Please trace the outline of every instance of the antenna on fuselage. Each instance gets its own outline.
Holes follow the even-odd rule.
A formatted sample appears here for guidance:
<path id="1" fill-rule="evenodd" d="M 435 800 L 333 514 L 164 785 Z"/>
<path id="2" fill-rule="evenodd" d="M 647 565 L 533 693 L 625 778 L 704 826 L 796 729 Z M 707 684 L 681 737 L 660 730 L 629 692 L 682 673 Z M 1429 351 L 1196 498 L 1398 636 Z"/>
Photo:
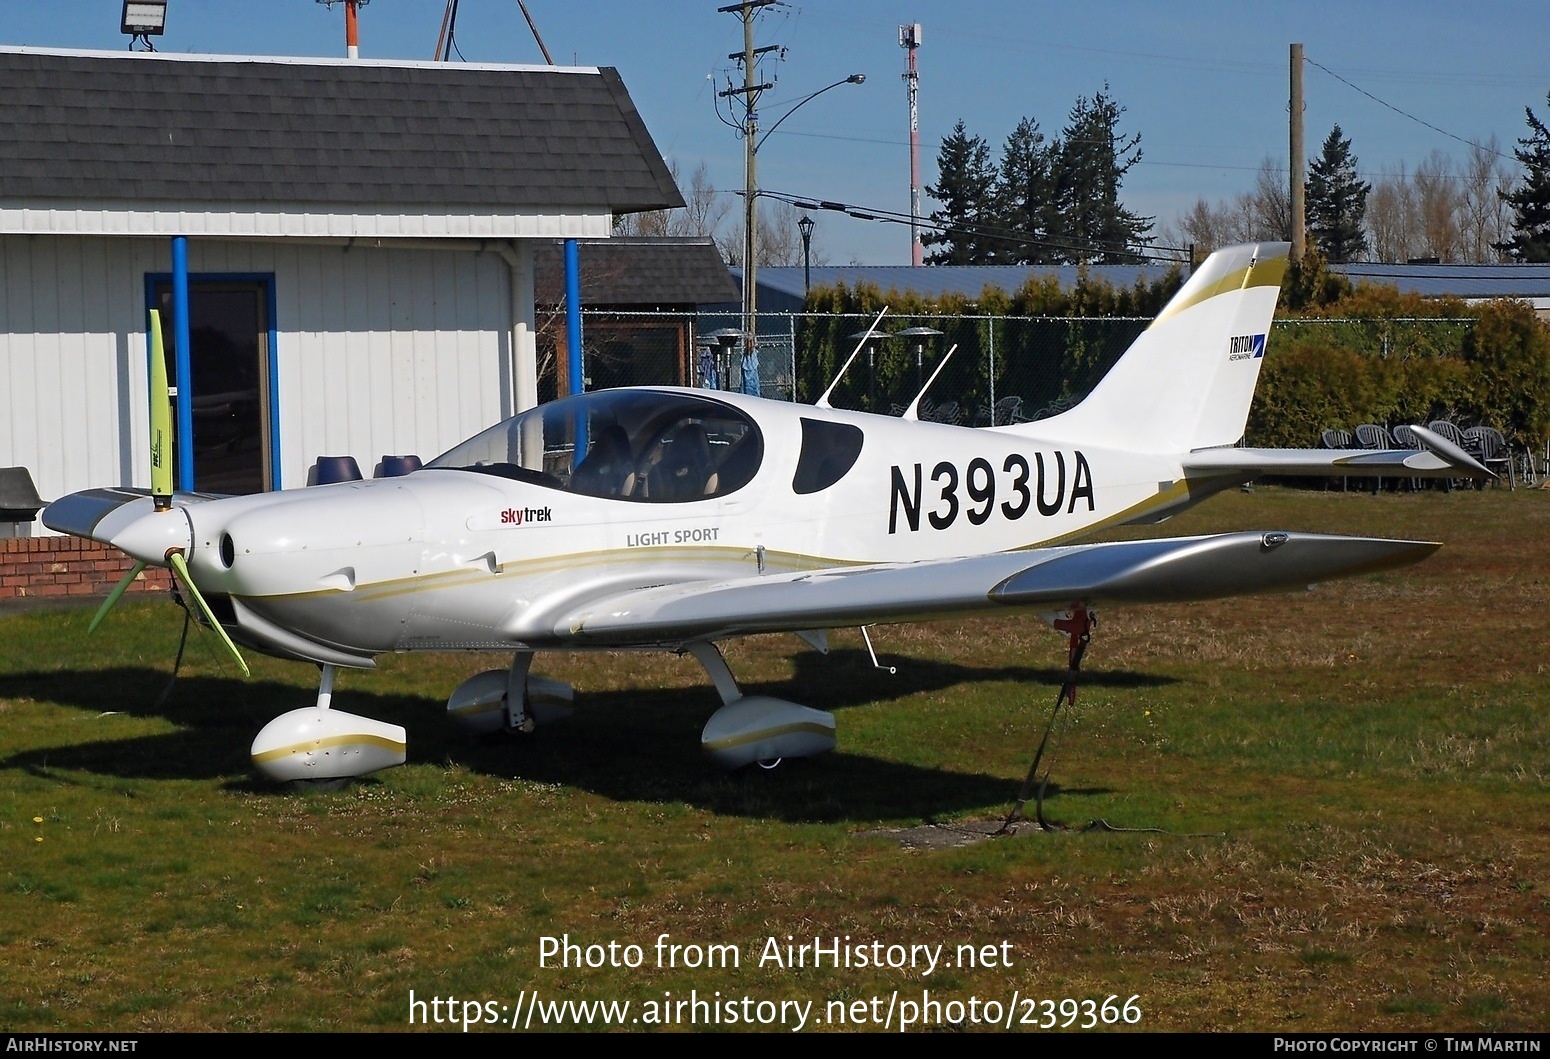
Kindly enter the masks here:
<path id="1" fill-rule="evenodd" d="M 864 347 L 867 341 L 873 337 L 879 323 L 888 310 L 888 306 L 884 306 L 877 316 L 862 334 L 855 349 L 836 375 L 822 395 L 815 403 L 815 407 L 822 408 L 828 408 L 832 407 L 829 401 L 830 396 L 851 364 Z"/>
<path id="2" fill-rule="evenodd" d="M 935 380 L 958 347 L 956 342 L 946 353 L 922 388 L 901 418 L 905 420 L 918 421 L 918 412 L 920 403 L 926 392 Z"/>

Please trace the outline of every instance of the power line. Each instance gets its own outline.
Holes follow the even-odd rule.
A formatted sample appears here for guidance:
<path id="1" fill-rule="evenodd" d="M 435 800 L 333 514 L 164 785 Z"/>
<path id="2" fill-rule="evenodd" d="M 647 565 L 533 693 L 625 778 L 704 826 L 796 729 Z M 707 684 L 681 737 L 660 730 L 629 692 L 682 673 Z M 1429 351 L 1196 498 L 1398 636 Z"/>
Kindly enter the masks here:
<path id="1" fill-rule="evenodd" d="M 1513 157 L 1450 132 L 1439 127 L 1386 101 L 1349 81 L 1316 61 L 1305 57 L 1305 62 L 1321 70 L 1346 86 L 1402 116 L 1436 132 L 1476 149 L 1510 161 L 1516 161 Z"/>
<path id="2" fill-rule="evenodd" d="M 918 226 L 942 234 L 959 234 L 1085 255 L 1100 254 L 1123 254 L 1148 260 L 1175 263 L 1188 255 L 1188 248 L 1151 243 L 1143 244 L 1080 244 L 1033 237 L 1019 230 L 972 223 L 951 224 L 924 217 L 917 219 Z M 801 209 L 839 212 L 858 220 L 909 225 L 911 216 L 902 212 L 801 196 L 783 192 L 761 189 L 757 195 L 789 204 Z"/>

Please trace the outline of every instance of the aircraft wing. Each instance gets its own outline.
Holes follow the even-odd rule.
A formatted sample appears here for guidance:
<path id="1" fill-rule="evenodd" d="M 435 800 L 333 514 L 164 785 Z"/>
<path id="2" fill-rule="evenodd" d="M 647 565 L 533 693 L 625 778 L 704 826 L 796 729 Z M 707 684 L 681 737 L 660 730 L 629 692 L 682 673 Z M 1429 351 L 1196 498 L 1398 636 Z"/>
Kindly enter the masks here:
<path id="1" fill-rule="evenodd" d="M 1318 581 L 1409 564 L 1424 558 L 1441 546 L 1433 543 L 1283 532 L 1238 532 L 1218 535 L 1070 546 L 912 563 L 841 567 L 824 571 L 749 577 L 719 582 L 695 582 L 628 591 L 588 602 L 556 623 L 557 637 L 595 644 L 661 645 L 758 633 L 927 619 L 1018 606 L 1064 609 L 1072 604 L 1141 603 L 1199 600 L 1305 586 Z"/>

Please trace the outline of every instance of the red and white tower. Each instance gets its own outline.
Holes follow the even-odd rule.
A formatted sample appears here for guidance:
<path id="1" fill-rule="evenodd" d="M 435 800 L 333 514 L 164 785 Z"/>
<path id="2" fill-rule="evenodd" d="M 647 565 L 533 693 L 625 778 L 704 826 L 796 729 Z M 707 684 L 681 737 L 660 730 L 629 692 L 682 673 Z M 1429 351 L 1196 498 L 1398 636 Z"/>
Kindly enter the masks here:
<path id="1" fill-rule="evenodd" d="M 907 50 L 907 72 L 902 76 L 907 85 L 910 132 L 910 213 L 911 265 L 919 266 L 923 265 L 923 249 L 920 237 L 921 195 L 919 168 L 919 130 L 917 100 L 918 78 L 916 53 L 922 42 L 922 25 L 917 23 L 899 27 L 899 45 Z"/>

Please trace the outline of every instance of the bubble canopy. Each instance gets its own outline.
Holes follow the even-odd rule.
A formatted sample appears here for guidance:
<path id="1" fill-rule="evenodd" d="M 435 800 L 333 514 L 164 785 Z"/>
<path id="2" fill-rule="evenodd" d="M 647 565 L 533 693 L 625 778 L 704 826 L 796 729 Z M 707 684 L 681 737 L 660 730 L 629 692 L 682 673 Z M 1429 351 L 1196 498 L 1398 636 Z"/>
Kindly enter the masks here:
<path id="1" fill-rule="evenodd" d="M 753 479 L 763 461 L 763 438 L 752 418 L 732 406 L 694 394 L 639 389 L 603 390 L 569 397 L 522 412 L 478 434 L 426 464 L 425 470 L 452 469 L 495 475 L 576 494 L 652 503 L 680 503 L 728 495 Z"/>

